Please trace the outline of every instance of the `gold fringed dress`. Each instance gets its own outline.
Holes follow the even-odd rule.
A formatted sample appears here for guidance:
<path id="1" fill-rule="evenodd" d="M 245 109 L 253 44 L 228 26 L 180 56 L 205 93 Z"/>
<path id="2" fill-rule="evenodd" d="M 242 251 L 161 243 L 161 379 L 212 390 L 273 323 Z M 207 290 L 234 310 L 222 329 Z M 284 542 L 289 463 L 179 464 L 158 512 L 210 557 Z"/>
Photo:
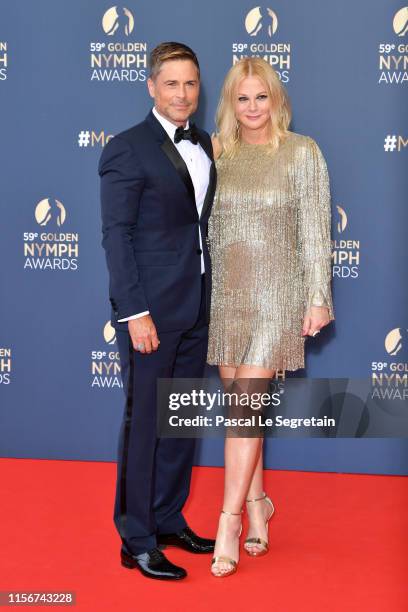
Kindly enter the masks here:
<path id="1" fill-rule="evenodd" d="M 252 365 L 281 370 L 295 370 L 304 367 L 304 348 L 305 338 L 301 336 L 303 319 L 308 307 L 312 305 L 328 307 L 330 320 L 334 319 L 331 291 L 330 189 L 326 164 L 320 149 L 312 138 L 291 132 L 275 152 L 269 154 L 267 145 L 241 144 L 235 157 L 231 160 L 222 156 L 217 161 L 217 189 L 209 223 L 208 238 L 212 264 L 212 297 L 207 362 L 213 365 Z"/>

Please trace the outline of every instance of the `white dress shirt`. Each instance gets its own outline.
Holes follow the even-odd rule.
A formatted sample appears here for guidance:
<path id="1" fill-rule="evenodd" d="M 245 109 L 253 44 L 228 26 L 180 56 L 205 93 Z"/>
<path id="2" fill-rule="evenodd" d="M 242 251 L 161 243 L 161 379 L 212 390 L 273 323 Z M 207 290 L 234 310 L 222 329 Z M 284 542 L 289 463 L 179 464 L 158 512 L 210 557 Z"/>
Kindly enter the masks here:
<path id="1" fill-rule="evenodd" d="M 194 187 L 195 198 L 198 215 L 200 217 L 209 183 L 209 174 L 211 161 L 199 143 L 195 145 L 190 140 L 182 140 L 178 143 L 174 143 L 174 137 L 177 126 L 159 114 L 155 107 L 152 112 L 160 123 L 179 152 L 183 159 L 186 165 Z M 120 320 L 119 318 L 118 322 L 125 322 L 149 314 L 149 311 L 145 311 Z M 201 273 L 205 272 L 203 252 L 201 254 Z M 203 251 L 202 244 L 201 227 L 199 230 L 199 240 L 201 252 Z M 188 120 L 185 129 L 189 127 Z"/>

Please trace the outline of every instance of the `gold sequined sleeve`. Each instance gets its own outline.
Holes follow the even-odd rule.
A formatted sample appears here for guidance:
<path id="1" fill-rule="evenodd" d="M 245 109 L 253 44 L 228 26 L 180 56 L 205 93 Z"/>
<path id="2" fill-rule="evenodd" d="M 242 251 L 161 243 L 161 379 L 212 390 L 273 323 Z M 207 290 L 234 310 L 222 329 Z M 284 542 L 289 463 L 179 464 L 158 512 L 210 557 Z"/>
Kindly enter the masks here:
<path id="1" fill-rule="evenodd" d="M 326 162 L 317 144 L 313 139 L 308 137 L 303 161 L 300 165 L 300 187 L 301 191 L 299 209 L 299 223 L 298 230 L 300 254 L 303 265 L 303 280 L 305 291 L 305 313 L 310 306 L 324 306 L 328 308 L 330 321 L 334 319 L 334 313 L 331 290 L 331 239 L 330 235 L 331 217 L 330 194 L 329 180 Z"/>

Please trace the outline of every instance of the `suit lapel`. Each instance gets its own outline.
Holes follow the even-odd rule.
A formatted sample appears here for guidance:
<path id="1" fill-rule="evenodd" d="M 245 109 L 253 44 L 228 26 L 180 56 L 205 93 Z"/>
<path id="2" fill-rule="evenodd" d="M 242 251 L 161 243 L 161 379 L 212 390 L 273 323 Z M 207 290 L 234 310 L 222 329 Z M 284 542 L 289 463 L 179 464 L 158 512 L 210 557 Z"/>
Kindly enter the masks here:
<path id="1" fill-rule="evenodd" d="M 208 186 L 201 213 L 200 220 L 204 216 L 211 204 L 214 197 L 216 182 L 216 173 L 214 161 L 213 160 L 210 167 L 209 180 Z"/>
<path id="2" fill-rule="evenodd" d="M 182 157 L 173 143 L 167 135 L 164 141 L 161 146 L 162 149 L 175 168 L 185 185 L 190 196 L 195 204 L 195 193 L 193 184 L 189 173 L 186 165 Z"/>
<path id="3" fill-rule="evenodd" d="M 202 137 L 201 131 L 199 131 L 199 143 L 211 161 L 213 162 L 213 153 L 211 141 L 208 142 L 208 140 Z"/>
<path id="4" fill-rule="evenodd" d="M 146 120 L 160 144 L 161 148 L 172 164 L 183 182 L 189 194 L 194 206 L 196 206 L 194 186 L 186 165 L 182 157 L 162 126 L 151 110 L 146 119 Z M 200 132 L 199 143 L 211 161 L 209 180 L 208 186 L 200 217 L 201 219 L 210 206 L 214 196 L 216 180 L 216 174 L 211 141 L 203 138 Z"/>
<path id="5" fill-rule="evenodd" d="M 161 148 L 177 172 L 183 182 L 192 201 L 195 206 L 195 196 L 194 187 L 186 165 L 174 144 L 163 127 L 154 115 L 152 111 L 150 111 L 145 120 L 155 136 Z"/>
<path id="6" fill-rule="evenodd" d="M 215 188 L 216 174 L 215 165 L 213 155 L 213 150 L 211 140 L 202 136 L 201 130 L 199 130 L 199 143 L 206 154 L 211 161 L 209 176 L 209 181 L 207 190 L 202 209 L 200 219 L 204 216 L 211 204 L 214 197 Z"/>

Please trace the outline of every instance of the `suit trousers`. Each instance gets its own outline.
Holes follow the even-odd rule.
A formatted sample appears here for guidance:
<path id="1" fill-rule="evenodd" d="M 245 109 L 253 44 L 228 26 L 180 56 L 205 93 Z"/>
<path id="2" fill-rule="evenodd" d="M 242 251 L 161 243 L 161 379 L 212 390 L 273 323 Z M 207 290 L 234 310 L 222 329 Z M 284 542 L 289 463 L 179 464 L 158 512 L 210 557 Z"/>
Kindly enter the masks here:
<path id="1" fill-rule="evenodd" d="M 157 545 L 156 535 L 177 532 L 187 525 L 181 512 L 189 493 L 195 446 L 195 439 L 157 438 L 157 379 L 162 378 L 202 378 L 206 360 L 208 340 L 208 327 L 206 314 L 205 276 L 203 273 L 201 285 L 201 300 L 197 320 L 191 329 L 158 333 L 160 344 L 158 350 L 147 355 L 134 350 L 127 331 L 117 331 L 117 339 L 120 356 L 123 385 L 126 396 L 125 408 L 119 434 L 118 449 L 116 496 L 114 510 L 114 523 L 123 541 L 130 550 L 136 554 L 150 550 Z"/>

